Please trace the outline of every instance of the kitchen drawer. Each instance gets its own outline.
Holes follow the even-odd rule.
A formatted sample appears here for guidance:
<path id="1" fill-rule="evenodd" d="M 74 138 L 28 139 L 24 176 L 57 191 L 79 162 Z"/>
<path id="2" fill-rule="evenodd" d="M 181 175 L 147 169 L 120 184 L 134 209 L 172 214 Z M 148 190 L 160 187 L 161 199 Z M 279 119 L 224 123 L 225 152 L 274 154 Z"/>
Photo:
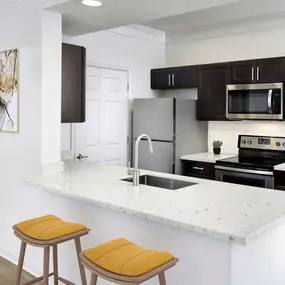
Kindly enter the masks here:
<path id="1" fill-rule="evenodd" d="M 275 189 L 285 191 L 285 172 L 283 171 L 275 171 L 274 174 L 275 185 Z"/>
<path id="2" fill-rule="evenodd" d="M 215 165 L 214 163 L 210 163 L 197 161 L 189 161 L 183 160 L 182 163 L 183 171 L 183 175 L 185 176 L 189 176 L 207 179 L 214 180 L 215 180 Z"/>

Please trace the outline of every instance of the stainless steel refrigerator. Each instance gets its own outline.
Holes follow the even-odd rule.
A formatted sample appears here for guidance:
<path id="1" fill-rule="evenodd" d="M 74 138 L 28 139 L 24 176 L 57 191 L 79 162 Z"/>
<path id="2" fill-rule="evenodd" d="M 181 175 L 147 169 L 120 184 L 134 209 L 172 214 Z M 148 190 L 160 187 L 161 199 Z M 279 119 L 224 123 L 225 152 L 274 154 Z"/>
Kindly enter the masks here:
<path id="1" fill-rule="evenodd" d="M 139 155 L 139 168 L 141 169 L 157 171 L 166 173 L 181 174 L 181 163 L 180 156 L 207 151 L 208 135 L 208 122 L 197 121 L 196 116 L 196 100 L 164 98 L 158 99 L 135 99 L 133 106 L 133 154 L 135 141 L 138 136 L 142 134 L 146 134 L 150 136 L 153 142 L 154 148 L 154 153 L 150 155 L 147 140 L 142 140 L 140 144 Z"/>

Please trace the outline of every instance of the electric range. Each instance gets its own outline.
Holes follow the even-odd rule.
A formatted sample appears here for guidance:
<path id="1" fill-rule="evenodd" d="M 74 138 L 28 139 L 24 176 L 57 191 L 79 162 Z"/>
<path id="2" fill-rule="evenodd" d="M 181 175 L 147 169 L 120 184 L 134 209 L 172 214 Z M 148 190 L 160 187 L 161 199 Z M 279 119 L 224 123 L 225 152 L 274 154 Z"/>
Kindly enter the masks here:
<path id="1" fill-rule="evenodd" d="M 274 189 L 274 166 L 285 163 L 285 137 L 271 137 L 261 136 L 239 135 L 238 144 L 238 150 L 239 148 L 238 156 L 221 160 L 217 160 L 215 167 L 215 176 L 216 180 L 226 182 Z"/>

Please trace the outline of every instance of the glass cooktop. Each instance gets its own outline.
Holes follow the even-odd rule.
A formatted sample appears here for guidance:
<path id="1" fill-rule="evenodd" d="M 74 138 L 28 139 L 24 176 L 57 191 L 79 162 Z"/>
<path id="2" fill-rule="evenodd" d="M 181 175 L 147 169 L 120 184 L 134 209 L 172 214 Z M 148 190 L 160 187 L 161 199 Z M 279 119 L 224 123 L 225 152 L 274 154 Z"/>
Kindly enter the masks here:
<path id="1" fill-rule="evenodd" d="M 216 164 L 221 166 L 238 167 L 252 169 L 260 169 L 273 170 L 275 165 L 277 165 L 285 162 L 285 160 L 281 160 L 274 158 L 251 157 L 246 157 L 236 156 L 237 157 L 233 157 L 221 160 L 217 160 Z"/>

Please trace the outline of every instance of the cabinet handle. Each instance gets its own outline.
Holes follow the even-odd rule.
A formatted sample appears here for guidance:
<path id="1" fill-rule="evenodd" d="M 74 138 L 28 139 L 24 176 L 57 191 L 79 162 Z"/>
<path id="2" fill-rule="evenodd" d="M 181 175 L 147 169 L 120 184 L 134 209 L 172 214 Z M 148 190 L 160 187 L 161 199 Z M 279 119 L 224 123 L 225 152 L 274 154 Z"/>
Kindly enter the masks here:
<path id="1" fill-rule="evenodd" d="M 197 170 L 204 170 L 204 168 L 202 167 L 192 167 L 192 169 Z"/>
<path id="2" fill-rule="evenodd" d="M 171 75 L 169 74 L 168 79 L 168 83 L 170 87 L 171 85 Z"/>
<path id="3" fill-rule="evenodd" d="M 257 67 L 257 80 L 260 80 L 260 67 Z"/>
<path id="4" fill-rule="evenodd" d="M 176 75 L 172 74 L 172 84 L 174 87 L 175 83 L 175 76 Z"/>
<path id="5" fill-rule="evenodd" d="M 252 81 L 254 81 L 254 67 L 252 67 Z"/>

